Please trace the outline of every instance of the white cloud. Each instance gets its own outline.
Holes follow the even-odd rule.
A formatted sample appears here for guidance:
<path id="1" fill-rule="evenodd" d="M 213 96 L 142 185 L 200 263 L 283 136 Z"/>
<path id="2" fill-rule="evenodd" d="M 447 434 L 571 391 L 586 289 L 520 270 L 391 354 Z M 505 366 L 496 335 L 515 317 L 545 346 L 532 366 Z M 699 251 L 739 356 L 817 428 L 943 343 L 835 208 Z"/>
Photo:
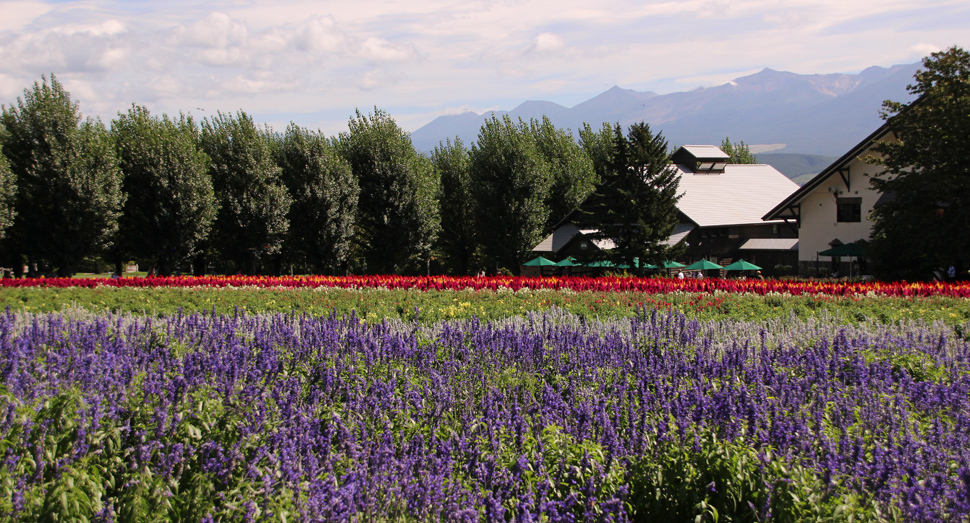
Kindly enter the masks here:
<path id="1" fill-rule="evenodd" d="M 530 87 L 535 90 L 550 93 L 554 93 L 560 91 L 569 84 L 568 80 L 562 79 L 552 79 L 531 83 Z"/>
<path id="2" fill-rule="evenodd" d="M 124 25 L 114 20 L 110 20 L 101 24 L 93 25 L 73 25 L 16 34 L 11 38 L 0 39 L 0 62 L 4 63 L 8 71 L 21 73 L 56 72 L 107 72 L 125 65 L 129 53 L 124 38 L 125 34 Z"/>
<path id="3" fill-rule="evenodd" d="M 562 38 L 555 34 L 546 32 L 540 34 L 536 37 L 530 50 L 531 52 L 542 53 L 558 51 L 565 47 L 565 43 Z"/>
<path id="4" fill-rule="evenodd" d="M 316 53 L 326 53 L 335 52 L 345 48 L 347 37 L 336 28 L 336 24 L 332 17 L 326 16 L 315 16 L 297 25 L 294 32 L 288 36 L 295 50 Z"/>
<path id="5" fill-rule="evenodd" d="M 184 0 L 66 0 L 44 2 L 4 1 L 0 29 L 0 103 L 9 103 L 45 72 L 71 79 L 84 99 L 82 109 L 105 108 L 108 117 L 134 103 L 150 102 L 171 115 L 196 108 L 262 111 L 281 121 L 287 111 L 340 116 L 340 127 L 355 107 L 399 107 L 409 122 L 476 107 L 510 109 L 523 100 L 540 98 L 565 104 L 585 100 L 615 84 L 628 88 L 666 92 L 720 84 L 767 67 L 801 73 L 852 72 L 870 66 L 912 62 L 941 46 L 960 45 L 970 49 L 970 11 L 958 0 L 861 0 L 855 3 L 838 0 L 608 0 L 595 4 L 579 0 L 386 2 L 374 0 L 335 3 L 310 0 L 218 0 L 202 5 Z"/>
<path id="6" fill-rule="evenodd" d="M 83 34 L 97 37 L 114 36 L 126 32 L 127 30 L 126 24 L 119 20 L 111 19 L 98 24 L 72 24 L 56 27 L 51 30 L 52 33 L 69 36 L 77 34 Z"/>
<path id="7" fill-rule="evenodd" d="M 385 90 L 399 83 L 406 78 L 404 74 L 391 71 L 381 68 L 367 70 L 367 71 L 352 78 L 345 78 L 339 83 L 346 86 L 352 86 L 357 89 L 363 91 Z"/>
<path id="8" fill-rule="evenodd" d="M 244 23 L 233 20 L 228 14 L 220 12 L 212 12 L 205 19 L 196 21 L 186 26 L 176 27 L 176 34 L 180 42 L 186 45 L 219 49 L 245 45 L 248 37 L 248 30 Z"/>
<path id="9" fill-rule="evenodd" d="M 169 75 L 152 77 L 146 85 L 146 94 L 150 95 L 149 99 L 154 100 L 175 97 L 183 93 L 183 89 L 182 82 L 174 76 Z"/>
<path id="10" fill-rule="evenodd" d="M 920 57 L 928 56 L 933 53 L 941 51 L 941 49 L 934 45 L 926 43 L 921 43 L 911 46 L 909 50 L 916 55 Z"/>
<path id="11" fill-rule="evenodd" d="M 381 38 L 371 37 L 361 43 L 359 55 L 364 59 L 375 62 L 385 62 L 408 61 L 414 58 L 416 54 L 413 48 L 406 45 L 397 45 Z"/>
<path id="12" fill-rule="evenodd" d="M 40 1 L 3 1 L 3 16 L 0 16 L 0 32 L 22 30 L 36 19 L 51 11 L 54 7 Z"/>
<path id="13" fill-rule="evenodd" d="M 226 80 L 222 82 L 220 92 L 244 94 L 260 94 L 278 92 L 290 92 L 302 85 L 299 82 L 289 78 L 275 76 L 270 74 L 264 74 L 253 76 L 237 76 Z"/>

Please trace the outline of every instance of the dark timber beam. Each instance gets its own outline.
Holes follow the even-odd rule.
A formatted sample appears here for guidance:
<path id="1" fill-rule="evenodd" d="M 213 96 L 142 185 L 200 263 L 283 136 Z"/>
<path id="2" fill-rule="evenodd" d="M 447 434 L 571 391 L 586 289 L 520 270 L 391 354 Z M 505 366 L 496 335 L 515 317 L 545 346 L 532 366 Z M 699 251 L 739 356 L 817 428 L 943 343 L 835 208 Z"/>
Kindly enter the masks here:
<path id="1" fill-rule="evenodd" d="M 847 165 L 844 170 L 840 168 L 837 172 L 846 186 L 846 190 L 847 192 L 851 190 L 850 183 L 850 175 L 849 168 Z"/>

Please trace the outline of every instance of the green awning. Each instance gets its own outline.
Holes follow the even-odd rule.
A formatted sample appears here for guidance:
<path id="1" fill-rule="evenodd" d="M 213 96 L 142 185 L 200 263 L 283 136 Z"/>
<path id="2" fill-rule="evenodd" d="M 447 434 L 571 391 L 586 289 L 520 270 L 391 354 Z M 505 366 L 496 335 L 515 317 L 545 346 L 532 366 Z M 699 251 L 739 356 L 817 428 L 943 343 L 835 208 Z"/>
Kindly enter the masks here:
<path id="1" fill-rule="evenodd" d="M 722 268 L 729 271 L 736 270 L 761 270 L 761 267 L 760 267 L 742 259 Z"/>
<path id="2" fill-rule="evenodd" d="M 524 266 L 536 266 L 540 267 L 545 266 L 557 266 L 556 262 L 554 262 L 541 256 L 540 257 L 523 263 Z"/>
<path id="3" fill-rule="evenodd" d="M 685 268 L 691 270 L 708 270 L 721 269 L 723 267 L 708 260 L 704 259 L 690 265 Z"/>

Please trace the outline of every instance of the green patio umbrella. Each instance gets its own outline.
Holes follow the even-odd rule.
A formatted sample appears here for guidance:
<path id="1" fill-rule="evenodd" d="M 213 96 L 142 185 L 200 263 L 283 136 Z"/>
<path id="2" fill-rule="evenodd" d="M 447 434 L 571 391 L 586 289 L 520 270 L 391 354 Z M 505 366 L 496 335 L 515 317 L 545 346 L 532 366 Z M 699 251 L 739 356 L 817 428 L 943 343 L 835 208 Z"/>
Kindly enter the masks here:
<path id="1" fill-rule="evenodd" d="M 556 262 L 554 262 L 541 256 L 537 258 L 523 263 L 524 266 L 536 266 L 540 267 L 547 266 L 557 266 Z"/>
<path id="2" fill-rule="evenodd" d="M 705 270 L 722 269 L 722 266 L 709 261 L 705 259 L 703 259 L 686 267 L 686 269 L 691 270 Z"/>
<path id="3" fill-rule="evenodd" d="M 675 261 L 669 261 L 669 260 L 663 262 L 663 267 L 667 269 L 676 268 L 682 268 L 686 267 L 686 265 Z"/>
<path id="4" fill-rule="evenodd" d="M 761 270 L 761 267 L 753 264 L 742 259 L 739 260 L 723 268 L 725 270 L 731 271 L 736 270 Z"/>
<path id="5" fill-rule="evenodd" d="M 577 263 L 575 259 L 571 257 L 567 257 L 567 258 L 555 263 L 556 266 L 564 267 L 581 266 L 583 264 Z"/>
<path id="6" fill-rule="evenodd" d="M 616 266 L 610 261 L 595 261 L 588 264 L 587 266 L 591 268 L 612 268 Z"/>

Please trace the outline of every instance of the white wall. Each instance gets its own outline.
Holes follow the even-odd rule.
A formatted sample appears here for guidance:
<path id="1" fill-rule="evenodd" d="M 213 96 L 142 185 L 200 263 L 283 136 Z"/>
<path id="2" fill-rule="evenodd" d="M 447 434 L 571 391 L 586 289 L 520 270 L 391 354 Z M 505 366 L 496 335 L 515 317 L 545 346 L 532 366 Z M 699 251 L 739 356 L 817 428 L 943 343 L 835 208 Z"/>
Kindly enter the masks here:
<path id="1" fill-rule="evenodd" d="M 870 184 L 870 178 L 884 169 L 882 165 L 874 165 L 865 162 L 860 158 L 876 154 L 868 150 L 848 163 L 849 179 L 849 188 L 838 173 L 834 173 L 825 180 L 814 190 L 803 198 L 800 203 L 801 226 L 799 232 L 799 261 L 815 261 L 817 252 L 831 248 L 829 242 L 837 238 L 843 243 L 849 243 L 862 239 L 869 240 L 871 236 L 872 223 L 869 219 L 869 214 L 881 194 L 873 190 Z M 862 197 L 862 221 L 853 223 L 849 222 L 837 222 L 837 212 L 836 197 Z M 820 257 L 821 262 L 831 261 L 830 257 Z M 835 193 L 829 191 L 834 187 Z"/>

